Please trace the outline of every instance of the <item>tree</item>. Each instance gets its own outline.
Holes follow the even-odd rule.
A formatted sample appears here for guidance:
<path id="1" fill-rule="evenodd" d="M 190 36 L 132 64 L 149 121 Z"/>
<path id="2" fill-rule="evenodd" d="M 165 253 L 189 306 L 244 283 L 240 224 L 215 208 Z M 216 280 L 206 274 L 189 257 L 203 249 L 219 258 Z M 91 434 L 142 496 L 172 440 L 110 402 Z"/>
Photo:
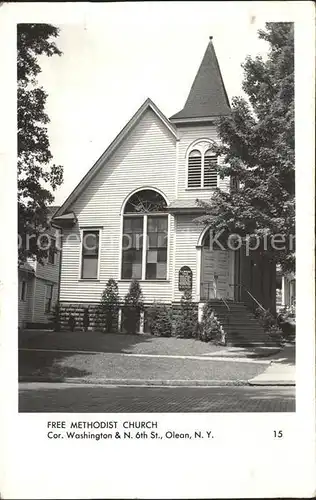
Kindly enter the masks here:
<path id="1" fill-rule="evenodd" d="M 213 147 L 213 151 L 223 159 L 222 165 L 217 167 L 220 177 L 229 176 L 235 181 L 230 193 L 225 193 L 217 189 L 210 202 L 199 201 L 200 206 L 204 207 L 206 214 L 198 220 L 209 225 L 214 232 L 224 231 L 236 234 L 243 238 L 250 234 L 262 243 L 268 241 L 269 257 L 281 265 L 284 271 L 294 270 L 295 261 L 293 243 L 295 231 L 295 184 L 294 121 L 294 23 L 266 23 L 265 30 L 258 30 L 259 38 L 268 42 L 269 50 L 265 61 L 260 55 L 253 59 L 249 56 L 243 65 L 244 72 L 243 89 L 249 101 L 236 96 L 232 101 L 232 116 L 220 118 L 219 129 L 221 144 Z M 271 237 L 278 234 L 284 237 L 284 245 L 273 246 Z"/>
<path id="2" fill-rule="evenodd" d="M 17 113 L 18 165 L 18 220 L 19 242 L 19 263 L 24 262 L 30 255 L 40 261 L 47 256 L 47 249 L 41 249 L 37 244 L 37 239 L 40 233 L 48 227 L 48 213 L 47 206 L 53 202 L 54 198 L 51 192 L 63 183 L 63 168 L 53 164 L 48 135 L 47 126 L 50 120 L 45 111 L 46 102 L 48 95 L 42 87 L 38 85 L 37 77 L 41 70 L 39 63 L 39 57 L 45 56 L 62 55 L 54 40 L 59 34 L 58 28 L 47 24 L 17 24 Z"/>
<path id="3" fill-rule="evenodd" d="M 176 326 L 176 336 L 187 338 L 194 337 L 197 331 L 198 317 L 196 306 L 192 301 L 192 295 L 190 290 L 186 290 L 181 298 L 179 315 L 177 319 Z"/>
<path id="4" fill-rule="evenodd" d="M 117 332 L 118 328 L 118 318 L 120 301 L 119 297 L 118 288 L 117 282 L 113 279 L 110 278 L 107 283 L 102 295 L 100 305 L 99 305 L 97 314 L 98 318 L 98 323 L 101 327 L 106 333 Z"/>
<path id="5" fill-rule="evenodd" d="M 125 297 L 124 302 L 123 317 L 124 331 L 131 333 L 137 333 L 139 329 L 140 313 L 144 310 L 144 306 L 142 292 L 139 282 L 137 280 L 133 280 L 130 285 L 129 290 Z"/>

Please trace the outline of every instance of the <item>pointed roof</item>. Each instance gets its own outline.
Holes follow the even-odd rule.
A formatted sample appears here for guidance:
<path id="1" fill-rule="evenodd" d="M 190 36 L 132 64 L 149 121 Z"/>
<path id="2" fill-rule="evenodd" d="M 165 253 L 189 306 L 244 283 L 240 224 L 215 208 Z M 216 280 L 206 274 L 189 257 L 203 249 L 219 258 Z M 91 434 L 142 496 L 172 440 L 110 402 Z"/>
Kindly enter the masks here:
<path id="1" fill-rule="evenodd" d="M 229 102 L 218 62 L 211 37 L 202 61 L 197 73 L 184 107 L 181 111 L 172 116 L 170 120 L 177 122 L 194 119 L 195 122 L 199 119 L 229 115 L 231 111 Z"/>
<path id="2" fill-rule="evenodd" d="M 83 178 L 68 197 L 61 207 L 60 206 L 54 214 L 53 221 L 60 222 L 63 220 L 74 220 L 75 214 L 72 212 L 68 212 L 69 206 L 75 201 L 86 186 L 101 168 L 122 142 L 128 134 L 137 123 L 145 112 L 150 109 L 154 112 L 166 127 L 176 140 L 178 140 L 177 130 L 174 126 L 153 102 L 150 98 L 147 98 L 142 105 L 112 142 L 109 146 Z"/>

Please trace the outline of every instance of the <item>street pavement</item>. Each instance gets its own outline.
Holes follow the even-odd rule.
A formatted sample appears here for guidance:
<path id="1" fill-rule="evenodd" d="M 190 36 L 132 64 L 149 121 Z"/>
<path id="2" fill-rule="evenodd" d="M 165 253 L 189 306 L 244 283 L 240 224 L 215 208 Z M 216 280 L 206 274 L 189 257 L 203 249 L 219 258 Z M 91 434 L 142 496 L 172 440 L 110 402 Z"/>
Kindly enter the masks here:
<path id="1" fill-rule="evenodd" d="M 155 412 L 159 413 L 172 412 L 295 412 L 295 387 L 251 387 L 247 386 L 235 387 L 130 387 L 114 387 L 103 386 L 45 383 L 21 383 L 19 394 L 19 412 L 67 412 L 71 413 L 96 412 L 108 413 L 115 412 L 133 413 L 142 412 Z"/>

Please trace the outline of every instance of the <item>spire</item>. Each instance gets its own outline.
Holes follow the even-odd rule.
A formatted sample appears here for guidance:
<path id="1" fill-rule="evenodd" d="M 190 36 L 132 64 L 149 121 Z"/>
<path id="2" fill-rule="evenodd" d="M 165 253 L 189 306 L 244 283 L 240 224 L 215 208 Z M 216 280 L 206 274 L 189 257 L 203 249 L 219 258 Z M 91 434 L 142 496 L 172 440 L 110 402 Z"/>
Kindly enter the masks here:
<path id="1" fill-rule="evenodd" d="M 186 102 L 184 108 L 169 119 L 179 121 L 184 121 L 192 119 L 207 118 L 227 115 L 231 113 L 229 101 L 225 88 L 212 40 L 213 36 L 209 36 L 210 40 L 202 61 L 195 78 Z"/>

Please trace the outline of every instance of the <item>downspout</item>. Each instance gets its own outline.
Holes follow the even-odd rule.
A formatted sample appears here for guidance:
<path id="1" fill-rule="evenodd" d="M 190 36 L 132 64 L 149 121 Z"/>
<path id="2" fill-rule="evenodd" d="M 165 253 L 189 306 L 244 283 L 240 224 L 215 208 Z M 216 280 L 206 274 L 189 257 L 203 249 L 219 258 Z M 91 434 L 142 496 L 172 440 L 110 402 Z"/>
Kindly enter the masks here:
<path id="1" fill-rule="evenodd" d="M 62 259 L 62 255 L 63 237 L 63 231 L 62 227 L 55 224 L 51 223 L 51 226 L 60 231 L 60 235 L 61 245 L 59 256 L 59 266 L 58 281 L 58 285 L 57 302 L 59 305 L 60 299 L 60 293 L 61 275 Z"/>

